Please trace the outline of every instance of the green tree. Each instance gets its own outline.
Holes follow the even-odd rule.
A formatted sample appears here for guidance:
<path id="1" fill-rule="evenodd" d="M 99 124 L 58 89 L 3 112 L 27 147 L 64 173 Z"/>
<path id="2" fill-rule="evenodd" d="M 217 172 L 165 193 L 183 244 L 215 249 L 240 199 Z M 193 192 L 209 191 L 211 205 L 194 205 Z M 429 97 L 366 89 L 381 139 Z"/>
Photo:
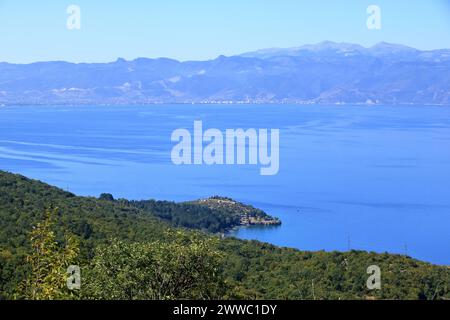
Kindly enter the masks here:
<path id="1" fill-rule="evenodd" d="M 215 240 L 203 238 L 197 235 L 177 231 L 166 233 L 167 241 L 158 241 L 150 243 L 137 243 L 131 244 L 117 240 L 112 240 L 109 244 L 98 247 L 90 269 L 85 272 L 82 289 L 83 298 L 90 299 L 125 300 L 159 300 L 182 299 L 208 299 L 221 298 L 226 290 L 220 269 L 222 256 L 219 252 L 214 250 L 216 246 Z"/>
<path id="2" fill-rule="evenodd" d="M 65 299 L 73 297 L 67 288 L 67 269 L 74 261 L 78 254 L 78 242 L 72 235 L 66 234 L 64 246 L 57 242 L 55 234 L 53 230 L 55 223 L 56 210 L 46 212 L 45 219 L 34 227 L 30 234 L 32 252 L 26 257 L 26 261 L 29 266 L 31 271 L 29 276 L 22 285 L 23 298 L 34 300 L 46 300 Z"/>
<path id="3" fill-rule="evenodd" d="M 102 193 L 99 198 L 100 200 L 113 201 L 115 200 L 112 194 L 106 193 Z"/>

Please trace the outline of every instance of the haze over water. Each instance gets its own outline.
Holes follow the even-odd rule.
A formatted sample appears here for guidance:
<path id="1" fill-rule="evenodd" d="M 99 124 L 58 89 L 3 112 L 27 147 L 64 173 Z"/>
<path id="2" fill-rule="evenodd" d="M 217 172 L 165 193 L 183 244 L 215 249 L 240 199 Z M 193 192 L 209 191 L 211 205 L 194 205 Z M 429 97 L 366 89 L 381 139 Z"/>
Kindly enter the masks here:
<path id="1" fill-rule="evenodd" d="M 106 191 L 118 198 L 141 199 L 189 200 L 217 195 L 228 196 L 263 209 L 283 221 L 283 226 L 276 228 L 247 228 L 234 232 L 237 237 L 259 240 L 303 250 L 340 250 L 356 249 L 407 254 L 419 259 L 441 264 L 450 264 L 450 108 L 426 106 L 317 106 L 283 105 L 156 105 L 152 106 L 80 106 L 72 107 L 34 106 L 0 107 L 0 169 L 22 174 L 82 195 L 96 196 Z M 169 158 L 173 144 L 170 140 L 172 131 L 179 128 L 193 129 L 194 120 L 202 120 L 204 129 L 263 128 L 280 129 L 280 173 L 275 176 L 260 176 L 258 166 L 174 166 Z"/>

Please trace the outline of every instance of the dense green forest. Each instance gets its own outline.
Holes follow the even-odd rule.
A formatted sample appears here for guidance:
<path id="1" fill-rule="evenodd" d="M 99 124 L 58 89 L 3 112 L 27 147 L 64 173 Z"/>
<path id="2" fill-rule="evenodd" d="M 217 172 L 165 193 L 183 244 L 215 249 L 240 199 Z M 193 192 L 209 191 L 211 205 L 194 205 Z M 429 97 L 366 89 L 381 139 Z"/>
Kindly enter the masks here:
<path id="1" fill-rule="evenodd" d="M 124 199 L 117 200 L 122 204 L 137 208 L 168 222 L 173 226 L 178 227 L 183 227 L 191 229 L 197 229 L 213 233 L 223 233 L 231 229 L 242 225 L 257 224 L 281 224 L 279 220 L 270 216 L 262 210 L 241 203 L 225 197 L 214 196 L 210 198 L 181 203 L 151 200 L 131 201 Z M 102 194 L 99 198 L 114 201 L 113 195 L 108 194 Z"/>
<path id="2" fill-rule="evenodd" d="M 128 201 L 121 198 L 118 202 L 134 207 L 149 213 L 169 223 L 175 227 L 183 227 L 191 229 L 197 229 L 207 231 L 213 233 L 222 233 L 240 224 L 240 219 L 238 215 L 232 215 L 227 212 L 202 206 L 192 203 L 178 203 L 166 201 L 147 200 L 139 201 Z"/>
<path id="3" fill-rule="evenodd" d="M 196 204 L 149 201 L 139 203 L 114 199 L 107 195 L 98 198 L 80 197 L 34 180 L 0 171 L 0 299 L 209 299 L 213 298 L 274 299 L 450 299 L 450 267 L 437 266 L 415 260 L 405 256 L 354 251 L 342 253 L 336 252 L 304 252 L 258 242 L 218 237 L 211 233 L 226 229 L 230 222 L 226 212 L 214 211 L 214 219 L 209 216 L 211 208 L 200 209 Z M 82 272 L 82 290 L 67 292 L 63 278 L 66 267 L 71 264 L 80 265 Z M 369 290 L 366 286 L 369 265 L 378 265 L 382 272 L 382 290 Z M 194 231 L 187 228 L 198 229 L 210 232 Z"/>

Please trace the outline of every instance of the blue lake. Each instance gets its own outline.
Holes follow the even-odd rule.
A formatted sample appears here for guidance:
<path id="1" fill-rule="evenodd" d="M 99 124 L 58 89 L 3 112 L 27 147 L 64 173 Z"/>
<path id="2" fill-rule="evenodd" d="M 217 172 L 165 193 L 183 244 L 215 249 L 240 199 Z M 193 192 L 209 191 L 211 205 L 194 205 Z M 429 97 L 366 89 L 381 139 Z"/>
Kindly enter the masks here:
<path id="1" fill-rule="evenodd" d="M 43 106 L 0 107 L 0 169 L 32 177 L 81 195 L 97 196 L 104 192 L 131 199 L 163 199 L 181 201 L 217 195 L 228 196 L 263 209 L 269 213 L 282 219 L 283 225 L 277 228 L 256 228 L 240 229 L 234 235 L 247 239 L 254 239 L 305 250 L 340 250 L 357 249 L 405 254 L 433 263 L 450 264 L 450 108 L 426 106 L 319 106 L 273 105 L 158 105 L 118 107 L 98 106 L 65 107 Z M 192 129 L 194 120 L 202 120 L 205 129 L 212 128 L 271 128 L 280 129 L 280 172 L 274 176 L 260 176 L 258 166 L 174 166 L 169 156 L 174 143 L 170 141 L 172 131 L 178 128 Z"/>

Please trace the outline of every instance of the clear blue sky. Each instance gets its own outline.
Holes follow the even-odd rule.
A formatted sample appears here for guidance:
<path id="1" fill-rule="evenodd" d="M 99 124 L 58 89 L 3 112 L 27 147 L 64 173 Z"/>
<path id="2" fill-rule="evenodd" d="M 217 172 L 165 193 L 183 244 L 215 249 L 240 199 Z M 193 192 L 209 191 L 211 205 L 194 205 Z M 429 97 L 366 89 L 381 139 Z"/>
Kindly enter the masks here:
<path id="1" fill-rule="evenodd" d="M 114 61 L 119 57 L 130 59 L 138 57 L 169 57 L 181 60 L 211 59 L 221 54 L 230 55 L 270 47 L 290 47 L 327 40 L 357 43 L 367 46 L 383 41 L 405 44 L 423 49 L 450 48 L 450 0 L 239 0 L 96 0 L 39 0 L 0 0 L 0 61 L 23 63 L 52 60 L 63 60 L 77 62 Z M 378 31 L 368 30 L 366 26 L 367 15 L 366 10 L 369 4 L 379 5 L 382 11 L 382 29 Z M 76 3 L 81 9 L 81 30 L 70 31 L 66 28 L 67 6 Z"/>

